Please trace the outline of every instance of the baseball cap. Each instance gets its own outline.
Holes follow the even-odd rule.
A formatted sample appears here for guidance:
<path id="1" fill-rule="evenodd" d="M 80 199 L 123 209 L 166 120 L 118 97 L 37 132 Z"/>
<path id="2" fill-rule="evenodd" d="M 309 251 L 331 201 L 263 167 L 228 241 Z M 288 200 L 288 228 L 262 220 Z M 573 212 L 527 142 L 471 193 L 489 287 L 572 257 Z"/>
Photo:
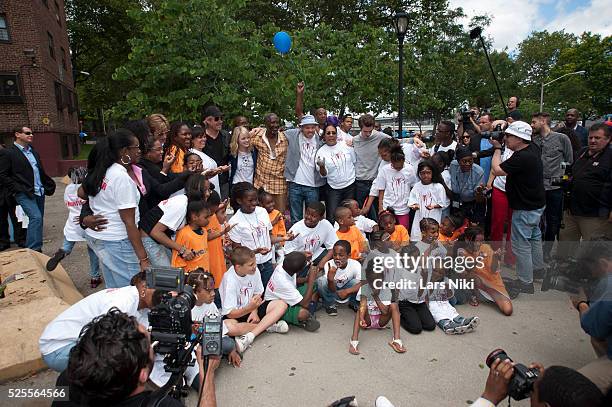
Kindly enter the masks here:
<path id="1" fill-rule="evenodd" d="M 214 105 L 209 105 L 211 106 L 206 107 L 203 112 L 204 119 L 208 117 L 221 117 L 224 115 L 218 107 Z"/>
<path id="2" fill-rule="evenodd" d="M 317 125 L 317 121 L 315 119 L 313 115 L 304 115 L 300 123 L 300 126 L 309 125 Z"/>
<path id="3" fill-rule="evenodd" d="M 531 126 L 527 123 L 522 121 L 515 121 L 506 128 L 504 132 L 507 134 L 513 135 L 522 139 L 529 141 L 531 141 L 532 130 Z"/>

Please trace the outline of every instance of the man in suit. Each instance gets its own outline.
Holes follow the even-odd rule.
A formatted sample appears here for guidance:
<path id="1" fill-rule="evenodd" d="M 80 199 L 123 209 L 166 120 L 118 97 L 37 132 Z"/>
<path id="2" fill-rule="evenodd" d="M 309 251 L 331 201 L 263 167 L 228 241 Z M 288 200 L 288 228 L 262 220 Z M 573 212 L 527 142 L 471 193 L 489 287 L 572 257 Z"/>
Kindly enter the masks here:
<path id="1" fill-rule="evenodd" d="M 14 196 L 16 201 L 22 208 L 29 219 L 26 242 L 26 247 L 38 251 L 42 251 L 43 223 L 45 195 L 53 195 L 56 187 L 55 183 L 45 172 L 38 153 L 32 149 L 33 133 L 31 129 L 25 126 L 15 129 L 15 142 L 10 146 L 0 151 L 0 183 L 9 195 Z"/>
<path id="2" fill-rule="evenodd" d="M 574 130 L 580 141 L 582 147 L 588 146 L 588 133 L 587 129 L 578 123 L 579 113 L 577 109 L 572 108 L 566 112 L 565 121 L 565 127 L 569 128 Z"/>
<path id="3" fill-rule="evenodd" d="M 16 203 L 14 198 L 3 185 L 0 185 L 0 252 L 10 248 L 9 217 L 10 217 L 13 230 L 14 239 L 15 243 L 21 247 L 25 247 L 25 232 L 22 227 L 16 216 Z M 6 148 L 5 146 L 0 144 L 0 150 Z"/>

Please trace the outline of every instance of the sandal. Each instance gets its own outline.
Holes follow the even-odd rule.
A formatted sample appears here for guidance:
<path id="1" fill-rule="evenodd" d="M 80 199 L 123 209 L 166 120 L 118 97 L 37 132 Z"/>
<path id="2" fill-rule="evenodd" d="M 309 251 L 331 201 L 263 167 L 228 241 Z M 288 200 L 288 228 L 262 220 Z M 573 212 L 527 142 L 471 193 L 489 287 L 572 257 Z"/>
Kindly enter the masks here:
<path id="1" fill-rule="evenodd" d="M 389 344 L 396 353 L 404 353 L 406 352 L 406 348 L 404 347 L 402 342 L 401 339 L 394 339 L 393 341 L 389 342 Z"/>
<path id="2" fill-rule="evenodd" d="M 479 301 L 476 295 L 472 295 L 470 298 L 469 303 L 470 305 L 475 307 L 479 306 Z"/>
<path id="3" fill-rule="evenodd" d="M 353 354 L 354 355 L 359 355 L 360 353 L 358 349 L 358 347 L 359 341 L 355 341 L 351 340 L 350 343 L 349 349 L 349 353 Z"/>

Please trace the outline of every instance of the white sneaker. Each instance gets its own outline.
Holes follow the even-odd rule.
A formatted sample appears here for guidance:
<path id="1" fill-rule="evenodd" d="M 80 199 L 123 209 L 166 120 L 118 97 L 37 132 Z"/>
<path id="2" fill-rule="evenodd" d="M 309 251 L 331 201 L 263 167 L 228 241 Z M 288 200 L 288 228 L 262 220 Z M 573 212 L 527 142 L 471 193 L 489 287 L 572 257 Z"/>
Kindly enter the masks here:
<path id="1" fill-rule="evenodd" d="M 375 406 L 378 407 L 394 407 L 394 406 L 387 398 L 383 396 L 379 396 L 376 400 L 375 402 Z"/>
<path id="2" fill-rule="evenodd" d="M 250 332 L 245 335 L 240 336 L 235 338 L 236 346 L 238 352 L 243 354 L 245 350 L 251 345 L 255 338 L 254 333 Z"/>
<path id="3" fill-rule="evenodd" d="M 272 325 L 266 329 L 267 332 L 274 333 L 281 333 L 283 334 L 288 332 L 289 331 L 289 327 L 286 321 L 280 320 Z"/>

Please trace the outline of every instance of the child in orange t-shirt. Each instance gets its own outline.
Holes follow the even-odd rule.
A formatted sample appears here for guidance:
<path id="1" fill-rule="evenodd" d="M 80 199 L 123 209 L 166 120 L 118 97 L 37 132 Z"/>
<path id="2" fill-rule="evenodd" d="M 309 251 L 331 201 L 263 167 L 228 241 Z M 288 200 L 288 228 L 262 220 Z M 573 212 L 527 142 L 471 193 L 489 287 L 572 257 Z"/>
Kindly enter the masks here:
<path id="1" fill-rule="evenodd" d="M 171 264 L 174 267 L 178 267 L 183 268 L 186 273 L 199 268 L 206 270 L 210 269 L 209 261 L 208 240 L 207 232 L 205 228 L 209 223 L 208 219 L 210 212 L 204 201 L 197 200 L 188 203 L 186 217 L 187 225 L 180 229 L 176 236 L 176 243 L 182 246 L 181 251 L 173 250 Z"/>
<path id="2" fill-rule="evenodd" d="M 397 225 L 397 220 L 393 211 L 390 207 L 389 209 L 382 211 L 378 216 L 380 230 L 387 232 L 390 236 L 389 240 L 392 244 L 392 248 L 397 251 L 402 247 L 410 244 L 410 237 L 406 228 L 402 225 Z"/>
<path id="3" fill-rule="evenodd" d="M 339 226 L 339 229 L 335 232 L 339 240 L 345 240 L 349 242 L 351 246 L 350 258 L 359 261 L 363 260 L 362 254 L 366 252 L 367 250 L 365 242 L 365 238 L 359 229 L 355 226 L 355 222 L 350 209 L 345 207 L 338 207 L 335 212 L 335 219 Z"/>
<path id="4" fill-rule="evenodd" d="M 228 201 L 220 202 L 219 194 L 212 194 L 208 200 L 208 204 L 211 212 L 208 218 L 209 222 L 207 228 L 210 271 L 214 278 L 215 284 L 215 289 L 218 289 L 224 274 L 227 270 L 223 245 L 223 237 L 233 228 L 225 223 L 226 215 L 225 213 Z M 220 295 L 215 296 L 215 303 L 219 308 L 220 304 Z"/>
<path id="5" fill-rule="evenodd" d="M 263 207 L 268 213 L 270 221 L 273 227 L 271 233 L 272 237 L 283 237 L 287 235 L 286 227 L 283 214 L 279 210 L 275 209 L 275 201 L 271 194 L 267 193 L 262 187 L 258 191 L 259 206 Z M 274 244 L 275 256 L 275 261 L 272 263 L 282 263 L 284 242 L 279 242 Z"/>
<path id="6" fill-rule="evenodd" d="M 446 216 L 442 221 L 439 228 L 440 232 L 439 237 L 439 241 L 444 242 L 455 242 L 464 232 L 469 225 L 469 220 L 460 215 L 456 214 Z"/>

